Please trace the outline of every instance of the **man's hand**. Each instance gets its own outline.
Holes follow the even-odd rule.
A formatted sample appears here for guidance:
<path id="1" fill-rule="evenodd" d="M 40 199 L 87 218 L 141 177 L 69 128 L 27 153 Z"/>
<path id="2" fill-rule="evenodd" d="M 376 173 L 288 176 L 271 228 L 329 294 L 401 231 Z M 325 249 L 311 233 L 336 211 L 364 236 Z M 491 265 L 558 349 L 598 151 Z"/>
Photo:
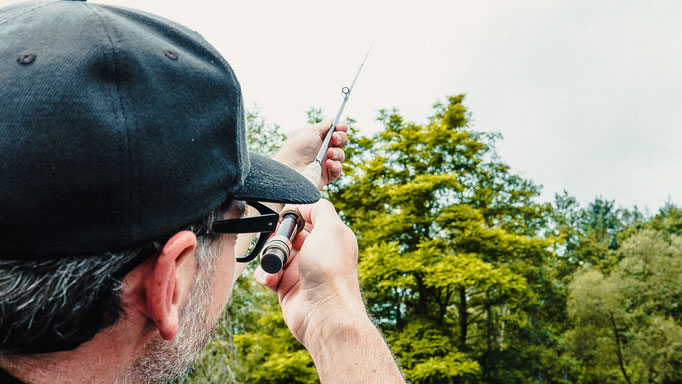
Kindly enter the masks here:
<path id="1" fill-rule="evenodd" d="M 332 123 L 330 119 L 298 130 L 290 135 L 280 149 L 272 158 L 300 172 L 313 162 Z M 321 191 L 325 185 L 339 178 L 342 172 L 342 163 L 346 157 L 342 148 L 348 143 L 348 126 L 344 124 L 338 124 L 332 137 L 326 156 L 321 165 L 321 173 L 318 187 Z M 250 246 L 255 234 L 239 234 L 234 253 L 243 256 Z M 248 264 L 244 263 L 238 263 L 235 269 L 234 282 L 238 279 Z M 282 211 L 283 205 L 276 203 L 266 203 L 278 211 Z"/>
<path id="2" fill-rule="evenodd" d="M 330 119 L 308 127 L 300 129 L 292 133 L 287 139 L 280 150 L 272 158 L 300 172 L 309 164 L 314 161 L 325 137 L 332 123 Z M 348 143 L 348 139 L 347 132 L 349 127 L 345 124 L 338 124 L 332 137 L 329 148 L 327 150 L 326 157 L 321 164 L 322 170 L 321 176 L 320 189 L 325 185 L 337 179 L 342 174 L 342 163 L 345 158 L 345 154 L 342 148 Z"/>
<path id="3" fill-rule="evenodd" d="M 266 274 L 259 265 L 255 272 L 256 281 L 274 290 L 278 295 L 285 322 L 292 333 L 306 348 L 313 358 L 322 382 L 347 383 L 404 383 L 402 376 L 386 344 L 367 314 L 360 292 L 357 269 L 358 257 L 358 247 L 355 235 L 341 220 L 330 202 L 322 199 L 317 204 L 297 206 L 308 229 L 297 234 L 293 241 L 293 249 L 283 270 L 275 274 Z M 331 125 L 331 121 L 326 121 L 298 131 L 291 135 L 273 158 L 301 172 L 314 160 Z M 347 124 L 338 124 L 334 133 L 321 170 L 320 190 L 327 184 L 340 176 L 345 155 L 342 148 L 348 143 Z"/>
<path id="4" fill-rule="evenodd" d="M 316 326 L 321 326 L 326 321 L 344 321 L 351 314 L 362 319 L 367 318 L 360 292 L 357 274 L 357 260 L 358 250 L 355 235 L 340 219 L 331 203 L 325 199 L 315 204 L 298 206 L 303 219 L 312 226 L 312 232 L 302 231 L 294 238 L 292 254 L 285 269 L 276 274 L 267 274 L 259 266 L 255 272 L 256 281 L 270 287 L 277 292 L 282 308 L 285 321 L 294 335 L 302 344 L 307 345 Z"/>
<path id="5" fill-rule="evenodd" d="M 401 374 L 385 342 L 368 317 L 360 292 L 357 271 L 358 250 L 356 236 L 341 220 L 330 201 L 322 200 L 315 204 L 298 206 L 303 219 L 312 228 L 310 232 L 302 231 L 294 239 L 292 253 L 285 268 L 276 274 L 266 274 L 259 265 L 255 272 L 256 281 L 273 289 L 278 295 L 285 322 L 292 333 L 306 348 L 313 358 L 322 382 L 347 383 L 404 383 Z"/>

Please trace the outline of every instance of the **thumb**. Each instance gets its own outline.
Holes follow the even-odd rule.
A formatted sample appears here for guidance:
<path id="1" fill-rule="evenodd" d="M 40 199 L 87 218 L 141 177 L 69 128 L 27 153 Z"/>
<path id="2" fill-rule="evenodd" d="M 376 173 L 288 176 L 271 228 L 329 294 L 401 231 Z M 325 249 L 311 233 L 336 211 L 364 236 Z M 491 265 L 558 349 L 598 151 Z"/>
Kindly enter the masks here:
<path id="1" fill-rule="evenodd" d="M 298 205 L 297 207 L 302 218 L 307 223 L 312 224 L 313 229 L 321 226 L 342 224 L 341 220 L 331 202 L 325 199 L 322 199 L 315 203 L 307 205 Z"/>
<path id="2" fill-rule="evenodd" d="M 311 126 L 312 129 L 314 133 L 318 135 L 322 139 L 324 139 L 333 122 L 333 120 L 329 118 L 322 121 Z"/>
<path id="3" fill-rule="evenodd" d="M 324 186 L 321 179 L 321 165 L 315 161 L 312 162 L 300 173 L 305 177 L 312 183 L 317 186 L 320 191 L 323 190 Z"/>

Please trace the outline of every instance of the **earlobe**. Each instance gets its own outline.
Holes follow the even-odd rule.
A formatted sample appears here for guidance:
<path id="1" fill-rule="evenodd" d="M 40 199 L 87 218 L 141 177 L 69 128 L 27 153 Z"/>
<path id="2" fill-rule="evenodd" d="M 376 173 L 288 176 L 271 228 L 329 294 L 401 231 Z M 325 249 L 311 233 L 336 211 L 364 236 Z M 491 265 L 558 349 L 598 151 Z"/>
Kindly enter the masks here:
<path id="1" fill-rule="evenodd" d="M 190 294 L 195 268 L 186 263 L 187 255 L 192 254 L 196 248 L 197 242 L 196 235 L 190 231 L 182 231 L 173 236 L 165 245 L 149 273 L 145 282 L 146 300 L 146 309 L 148 314 L 153 320 L 162 338 L 168 340 L 174 338 L 178 332 L 179 322 L 179 310 L 186 296 Z"/>

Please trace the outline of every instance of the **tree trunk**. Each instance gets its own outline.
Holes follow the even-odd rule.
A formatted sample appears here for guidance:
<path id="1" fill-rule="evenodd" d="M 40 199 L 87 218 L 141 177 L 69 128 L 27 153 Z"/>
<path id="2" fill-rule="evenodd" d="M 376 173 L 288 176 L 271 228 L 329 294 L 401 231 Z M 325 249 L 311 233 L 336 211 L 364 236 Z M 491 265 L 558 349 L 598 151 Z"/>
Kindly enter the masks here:
<path id="1" fill-rule="evenodd" d="M 624 364 L 622 356 L 620 337 L 620 335 L 614 319 L 613 313 L 610 314 L 611 321 L 615 335 L 616 348 L 616 352 L 620 368 L 625 380 L 628 384 L 632 384 L 627 374 Z"/>
<path id="2" fill-rule="evenodd" d="M 422 276 L 416 273 L 415 277 L 415 281 L 417 286 L 417 290 L 419 294 L 417 306 L 419 313 L 428 314 L 426 301 L 426 297 L 425 286 L 424 287 Z"/>
<path id="3" fill-rule="evenodd" d="M 466 296 L 466 289 L 462 286 L 459 290 L 460 301 L 459 310 L 460 332 L 460 348 L 462 352 L 466 351 L 466 341 L 467 337 L 468 317 Z"/>
<path id="4" fill-rule="evenodd" d="M 400 295 L 397 291 L 395 295 L 396 299 L 396 322 L 397 330 L 400 332 L 403 328 L 403 324 L 401 310 L 401 299 Z"/>
<path id="5" fill-rule="evenodd" d="M 490 290 L 486 290 L 486 300 L 485 304 L 486 318 L 486 353 L 490 353 L 492 348 L 493 328 L 493 324 L 491 307 L 490 302 Z"/>
<path id="6" fill-rule="evenodd" d="M 500 350 L 504 347 L 505 329 L 506 325 L 505 318 L 508 312 L 507 309 L 508 309 L 506 304 L 502 307 L 501 311 L 500 322 L 500 331 L 497 343 Z"/>
<path id="7" fill-rule="evenodd" d="M 444 297 L 442 302 L 439 302 L 439 312 L 438 325 L 442 325 L 444 321 L 446 316 L 450 298 L 452 293 L 449 289 L 445 288 Z"/>

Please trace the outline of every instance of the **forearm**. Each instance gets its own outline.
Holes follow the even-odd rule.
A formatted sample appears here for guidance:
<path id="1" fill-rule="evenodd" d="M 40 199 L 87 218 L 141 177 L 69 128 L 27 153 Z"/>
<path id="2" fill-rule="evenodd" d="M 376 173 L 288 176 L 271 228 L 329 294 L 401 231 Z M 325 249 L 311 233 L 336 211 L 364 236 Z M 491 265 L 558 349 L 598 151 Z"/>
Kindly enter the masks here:
<path id="1" fill-rule="evenodd" d="M 308 349 L 315 363 L 320 379 L 322 383 L 406 383 L 387 345 L 378 331 L 365 314 L 346 318 L 337 326 L 330 325 L 321 328 L 314 340 L 310 340 Z"/>
<path id="2" fill-rule="evenodd" d="M 302 218 L 311 228 L 310 232 L 300 232 L 291 244 L 297 252 L 286 269 L 273 280 L 268 281 L 263 273 L 254 275 L 259 283 L 276 289 L 285 321 L 292 333 L 306 348 L 312 357 L 322 383 L 405 383 L 402 375 L 379 331 L 375 328 L 367 314 L 361 295 L 357 272 L 358 252 L 357 239 L 352 231 L 342 222 L 330 201 L 322 200 L 316 204 L 298 206 Z"/>

